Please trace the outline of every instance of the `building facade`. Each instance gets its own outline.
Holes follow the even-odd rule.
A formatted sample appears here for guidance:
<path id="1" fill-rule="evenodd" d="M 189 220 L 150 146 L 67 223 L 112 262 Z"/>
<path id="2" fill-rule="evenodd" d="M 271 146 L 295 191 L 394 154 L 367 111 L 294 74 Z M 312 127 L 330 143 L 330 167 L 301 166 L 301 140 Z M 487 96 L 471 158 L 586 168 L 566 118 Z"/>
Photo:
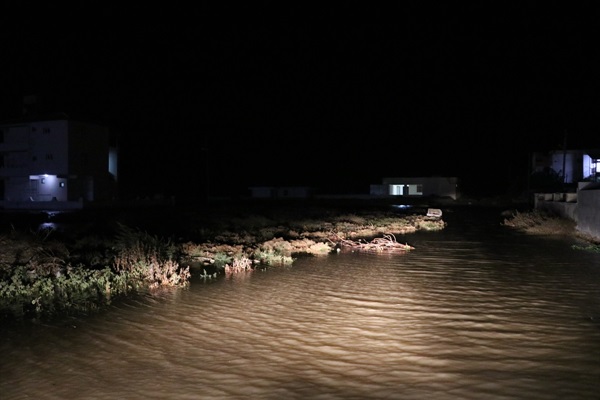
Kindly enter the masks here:
<path id="1" fill-rule="evenodd" d="M 596 182 L 600 181 L 600 150 L 596 149 L 572 149 L 568 150 L 558 150 L 546 152 L 534 152 L 531 159 L 531 169 L 532 173 L 542 173 L 547 171 L 556 175 L 564 183 L 571 184 L 575 184 L 580 181 L 584 180 Z"/>
<path id="2" fill-rule="evenodd" d="M 111 144 L 109 128 L 94 124 L 72 120 L 62 113 L 0 123 L 0 204 L 4 209 L 73 208 L 81 208 L 85 203 L 111 201 L 117 197 L 118 165 L 116 145 Z"/>
<path id="3" fill-rule="evenodd" d="M 455 200 L 459 198 L 458 185 L 458 179 L 455 177 L 387 177 L 382 179 L 382 184 L 374 184 L 370 186 L 370 194 L 377 196 L 421 197 L 427 197 L 431 196 L 440 197 L 446 197 Z"/>
<path id="4" fill-rule="evenodd" d="M 258 186 L 256 187 L 250 187 L 251 198 L 278 199 L 289 199 L 308 198 L 312 196 L 312 190 L 310 187 L 300 186 L 279 186 L 275 187 L 269 186 Z"/>

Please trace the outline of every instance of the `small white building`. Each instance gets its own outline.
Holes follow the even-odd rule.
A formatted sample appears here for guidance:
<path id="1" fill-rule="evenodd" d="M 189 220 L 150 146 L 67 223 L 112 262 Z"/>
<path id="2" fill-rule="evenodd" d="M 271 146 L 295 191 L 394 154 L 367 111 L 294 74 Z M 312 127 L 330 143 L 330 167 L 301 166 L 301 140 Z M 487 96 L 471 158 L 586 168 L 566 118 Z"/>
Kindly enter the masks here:
<path id="1" fill-rule="evenodd" d="M 433 196 L 440 197 L 446 197 L 455 200 L 459 197 L 458 186 L 458 179 L 455 177 L 388 177 L 382 179 L 382 184 L 376 184 L 370 185 L 370 194 L 376 196 L 424 197 Z"/>
<path id="2" fill-rule="evenodd" d="M 256 187 L 250 187 L 251 196 L 252 198 L 277 199 L 292 199 L 307 198 L 311 196 L 312 192 L 311 188 L 303 186 L 258 186 Z"/>
<path id="3" fill-rule="evenodd" d="M 84 202 L 109 201 L 117 197 L 117 148 L 110 143 L 110 134 L 108 128 L 94 124 L 71 120 L 66 114 L 57 114 L 4 122 L 0 122 L 0 206 L 6 209 L 58 209 L 81 208 Z"/>

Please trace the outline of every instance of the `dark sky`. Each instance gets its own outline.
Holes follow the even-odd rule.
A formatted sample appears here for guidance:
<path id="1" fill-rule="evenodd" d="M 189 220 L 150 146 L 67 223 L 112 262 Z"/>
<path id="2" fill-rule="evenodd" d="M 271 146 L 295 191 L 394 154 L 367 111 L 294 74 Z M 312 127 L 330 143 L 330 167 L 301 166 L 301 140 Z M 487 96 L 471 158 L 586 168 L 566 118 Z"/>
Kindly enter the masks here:
<path id="1" fill-rule="evenodd" d="M 23 94 L 38 93 L 45 108 L 108 125 L 118 136 L 121 149 L 121 182 L 128 193 L 198 194 L 205 190 L 207 171 L 212 193 L 247 193 L 247 186 L 280 184 L 316 186 L 324 191 L 348 190 L 367 193 L 369 185 L 386 176 L 458 176 L 468 186 L 485 179 L 481 187 L 505 188 L 526 173 L 528 154 L 533 150 L 561 148 L 566 131 L 569 147 L 599 147 L 599 28 L 597 7 L 566 3 L 492 2 L 382 2 L 250 2 L 184 7 L 121 6 L 92 1 L 69 7 L 3 5 L 0 120 L 19 116 Z"/>

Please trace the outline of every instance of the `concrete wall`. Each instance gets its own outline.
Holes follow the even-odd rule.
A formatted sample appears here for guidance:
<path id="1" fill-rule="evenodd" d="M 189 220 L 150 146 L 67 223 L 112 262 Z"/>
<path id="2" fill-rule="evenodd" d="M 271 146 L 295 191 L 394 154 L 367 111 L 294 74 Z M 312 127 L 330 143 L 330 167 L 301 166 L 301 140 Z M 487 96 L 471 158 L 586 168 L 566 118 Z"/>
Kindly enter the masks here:
<path id="1" fill-rule="evenodd" d="M 577 215 L 578 203 L 572 203 L 552 201 L 540 201 L 536 203 L 536 209 L 557 215 L 561 217 L 570 219 L 576 222 L 578 221 L 578 213 Z"/>
<path id="2" fill-rule="evenodd" d="M 599 240 L 600 240 L 600 190 L 582 190 L 578 192 L 577 215 L 577 225 L 576 229 L 582 233 L 589 235 Z"/>
<path id="3" fill-rule="evenodd" d="M 541 193 L 535 194 L 534 205 L 535 209 L 549 212 L 565 218 L 569 218 L 577 223 L 576 229 L 580 232 L 600 241 L 600 187 L 594 187 L 590 185 L 578 191 L 576 197 L 576 203 L 573 199 L 572 194 L 545 194 Z"/>

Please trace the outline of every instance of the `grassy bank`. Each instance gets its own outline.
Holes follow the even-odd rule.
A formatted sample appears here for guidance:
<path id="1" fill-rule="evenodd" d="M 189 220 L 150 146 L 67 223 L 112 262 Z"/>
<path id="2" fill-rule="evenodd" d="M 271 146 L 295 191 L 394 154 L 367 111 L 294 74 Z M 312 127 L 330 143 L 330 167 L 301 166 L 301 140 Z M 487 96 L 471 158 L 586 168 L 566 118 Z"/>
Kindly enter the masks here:
<path id="1" fill-rule="evenodd" d="M 573 246 L 575 249 L 600 252 L 600 243 L 595 238 L 577 231 L 575 221 L 557 216 L 547 212 L 538 210 L 530 210 L 532 211 L 520 212 L 516 211 L 514 212 L 506 213 L 503 223 L 504 226 L 532 235 L 559 235 L 572 237 L 577 239 L 582 243 Z"/>

